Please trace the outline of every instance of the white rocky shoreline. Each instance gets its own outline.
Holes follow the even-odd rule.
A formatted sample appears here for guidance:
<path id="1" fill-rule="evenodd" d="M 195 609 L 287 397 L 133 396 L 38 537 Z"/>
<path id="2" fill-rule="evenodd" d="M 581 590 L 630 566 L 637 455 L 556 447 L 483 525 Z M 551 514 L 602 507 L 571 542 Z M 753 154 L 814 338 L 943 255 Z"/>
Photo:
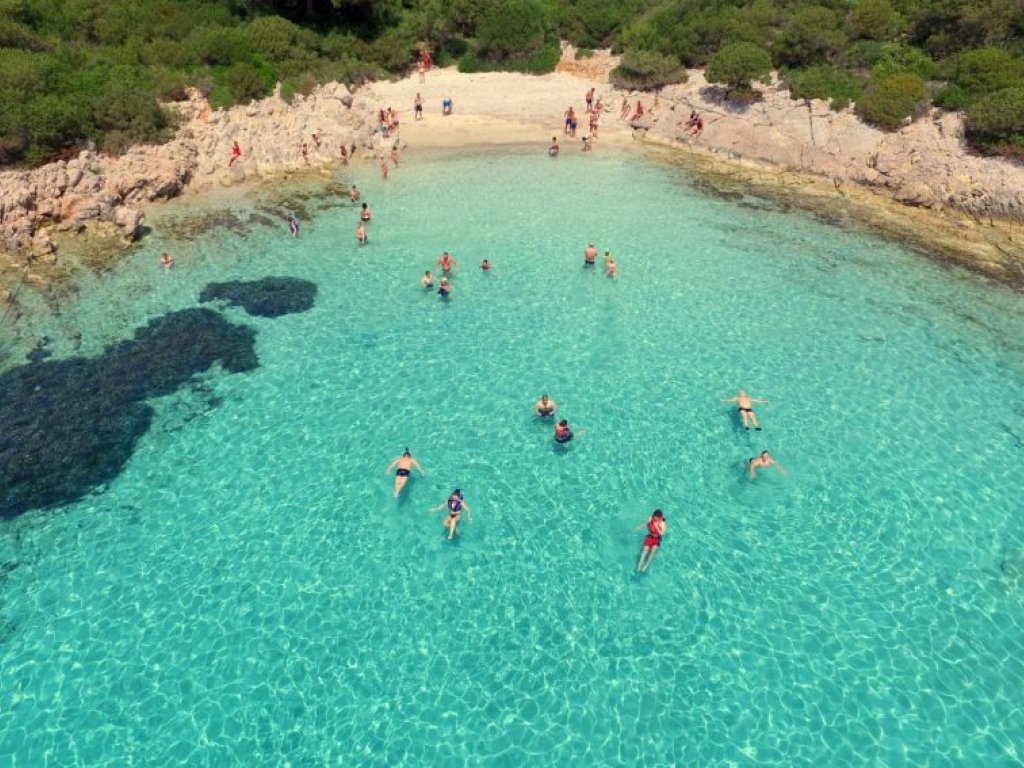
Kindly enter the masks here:
<path id="1" fill-rule="evenodd" d="M 1024 286 L 1024 167 L 1008 160 L 973 156 L 964 144 L 962 119 L 956 114 L 936 112 L 890 134 L 864 125 L 848 110 L 832 113 L 824 102 L 795 100 L 774 83 L 760 86 L 764 99 L 742 110 L 727 104 L 698 70 L 690 73 L 689 83 L 663 88 L 653 109 L 653 95 L 617 91 L 608 84 L 608 73 L 616 58 L 605 54 L 577 61 L 568 48 L 557 73 L 538 77 L 507 73 L 461 74 L 453 69 L 432 71 L 422 85 L 415 77 L 368 85 L 353 93 L 341 83 L 327 84 L 288 105 L 277 96 L 215 112 L 200 95 L 175 106 L 183 117 L 174 139 L 160 146 L 136 146 L 120 157 L 106 157 L 91 151 L 29 171 L 0 171 L 0 272 L 8 285 L 0 285 L 0 299 L 10 301 L 12 277 L 42 284 L 46 269 L 59 263 L 58 245 L 67 233 L 92 231 L 129 244 L 139 233 L 147 206 L 190 192 L 337 168 L 341 163 L 340 144 L 357 144 L 363 157 L 373 157 L 377 109 L 396 105 L 403 118 L 401 139 L 412 148 L 520 141 L 546 142 L 551 133 L 560 134 L 562 112 L 571 104 L 581 112 L 583 91 L 594 84 L 605 103 L 598 144 L 641 138 L 684 149 L 704 171 L 720 172 L 763 189 L 778 185 L 814 197 L 839 196 L 867 220 L 884 211 L 896 236 L 911 236 L 925 250 L 956 262 L 1016 287 Z M 621 98 L 643 99 L 648 114 L 636 122 L 618 120 Z M 703 115 L 705 128 L 699 137 L 690 136 L 682 126 L 692 108 Z M 414 93 L 423 91 L 429 118 L 413 123 L 411 109 Z M 452 118 L 440 118 L 435 107 L 442 95 L 453 97 L 457 109 Z M 238 141 L 242 156 L 229 166 L 232 144 Z M 308 162 L 299 149 L 308 144 Z"/>

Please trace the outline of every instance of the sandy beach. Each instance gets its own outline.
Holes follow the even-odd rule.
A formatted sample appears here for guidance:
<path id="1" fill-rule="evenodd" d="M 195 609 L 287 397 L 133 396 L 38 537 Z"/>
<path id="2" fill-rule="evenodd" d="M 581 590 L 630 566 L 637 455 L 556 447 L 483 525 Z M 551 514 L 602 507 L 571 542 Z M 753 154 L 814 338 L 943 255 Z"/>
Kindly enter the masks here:
<path id="1" fill-rule="evenodd" d="M 81 232 L 98 235 L 101 243 L 130 244 L 140 232 L 147 208 L 164 200 L 223 187 L 271 182 L 299 173 L 332 173 L 341 164 L 340 145 L 357 145 L 355 163 L 376 162 L 386 143 L 377 129 L 378 109 L 392 107 L 401 115 L 400 142 L 412 163 L 419 149 L 535 144 L 541 152 L 555 136 L 565 152 L 582 152 L 582 136 L 589 134 L 584 98 L 589 87 L 603 104 L 594 157 L 606 147 L 655 145 L 671 148 L 687 169 L 722 189 L 785 199 L 785 203 L 894 237 L 935 259 L 955 263 L 1018 288 L 1024 284 L 1024 170 L 1006 160 L 970 156 L 962 141 L 963 127 L 958 115 L 937 113 L 891 134 L 861 124 L 849 110 L 833 114 L 824 103 L 796 101 L 776 84 L 761 84 L 764 99 L 745 109 L 734 108 L 694 70 L 686 84 L 667 87 L 657 94 L 617 91 L 607 78 L 617 59 L 606 52 L 579 61 L 567 48 L 557 71 L 540 77 L 505 73 L 460 74 L 455 68 L 428 71 L 422 82 L 415 74 L 399 81 L 372 83 L 352 92 L 342 84 L 328 84 L 288 104 L 276 97 L 223 111 L 212 111 L 200 96 L 176 106 L 183 118 L 175 138 L 165 145 L 138 147 L 115 159 L 84 150 L 78 158 L 29 171 L 0 171 L 0 297 L 10 303 L 18 286 L 26 283 L 41 288 L 68 278 L 64 263 L 83 242 Z M 564 113 L 571 105 L 580 117 L 576 139 L 563 135 Z M 633 107 L 642 100 L 646 114 L 639 120 L 619 119 L 623 98 Z M 683 124 L 692 110 L 704 116 L 704 132 L 691 136 Z M 413 101 L 418 92 L 424 100 L 424 119 L 413 120 Z M 443 117 L 440 104 L 445 97 L 453 100 L 453 114 Z M 242 149 L 237 162 L 228 162 L 235 141 Z"/>

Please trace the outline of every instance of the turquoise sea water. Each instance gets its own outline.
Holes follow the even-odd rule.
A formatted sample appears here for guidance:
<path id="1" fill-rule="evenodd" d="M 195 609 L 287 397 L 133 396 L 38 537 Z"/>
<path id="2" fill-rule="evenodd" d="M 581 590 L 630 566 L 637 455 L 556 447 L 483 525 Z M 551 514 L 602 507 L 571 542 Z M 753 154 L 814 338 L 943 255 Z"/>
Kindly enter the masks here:
<path id="1" fill-rule="evenodd" d="M 303 207 L 301 236 L 292 240 L 283 219 L 180 238 L 196 210 L 181 206 L 151 214 L 152 235 L 116 274 L 89 278 L 60 316 L 19 321 L 51 334 L 56 352 L 70 355 L 69 329 L 82 332 L 82 352 L 93 354 L 163 312 L 193 306 L 207 282 L 289 274 L 318 283 L 317 304 L 308 312 L 268 321 L 225 308 L 229 319 L 256 327 L 260 368 L 245 374 L 212 373 L 156 403 L 157 417 L 119 478 L 77 503 L 0 524 L 0 765 L 238 765 L 1012 766 L 1024 764 L 1024 518 L 1020 469 L 1024 453 L 1024 315 L 1019 297 L 881 242 L 755 201 L 707 198 L 661 155 L 544 156 L 514 149 L 502 154 L 410 158 L 383 183 L 366 167 L 338 179 L 358 182 L 375 215 L 367 248 L 356 248 L 354 207 L 310 183 L 221 200 L 241 220 L 261 208 Z M 633 574 L 643 535 L 630 533 L 659 505 L 667 513 L 669 533 L 647 576 Z M 563 451 L 529 409 L 541 392 L 549 392 L 582 436 Z M 417 280 L 445 248 L 461 261 L 450 305 L 421 290 Z M 430 509 L 460 486 L 475 515 L 453 544 Z M 396 504 L 384 468 L 407 445 L 427 469 Z M 771 402 L 757 409 L 765 431 L 745 434 L 722 401 L 741 387 Z M 580 267 L 589 240 L 618 257 L 619 280 Z M 740 463 L 769 447 L 789 474 L 766 471 L 750 484 Z M 177 266 L 165 274 L 156 261 L 162 250 L 173 251 Z"/>

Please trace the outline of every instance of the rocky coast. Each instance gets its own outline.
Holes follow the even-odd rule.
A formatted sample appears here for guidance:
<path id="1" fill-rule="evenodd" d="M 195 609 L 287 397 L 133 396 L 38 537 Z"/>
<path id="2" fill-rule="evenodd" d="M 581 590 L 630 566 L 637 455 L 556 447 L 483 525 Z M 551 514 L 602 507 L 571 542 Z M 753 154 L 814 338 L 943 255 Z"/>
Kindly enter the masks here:
<path id="1" fill-rule="evenodd" d="M 775 82 L 758 85 L 763 98 L 748 106 L 735 106 L 694 70 L 685 84 L 666 87 L 658 95 L 617 91 L 607 77 L 616 59 L 606 53 L 578 60 L 568 48 L 556 73 L 537 77 L 507 73 L 461 74 L 453 69 L 431 71 L 422 83 L 415 75 L 397 82 L 373 83 L 352 92 L 343 84 L 328 84 L 286 103 L 278 96 L 227 110 L 212 110 L 199 94 L 174 107 L 181 115 L 175 138 L 160 146 L 139 146 L 116 158 L 88 151 L 31 171 L 0 171 L 0 298 L 10 304 L 22 283 L 42 287 L 61 276 L 63 252 L 72 235 L 86 233 L 126 247 L 143 232 L 146 208 L 183 194 L 313 172 L 331 173 L 342 163 L 340 145 L 357 145 L 356 163 L 373 161 L 381 145 L 376 116 L 379 108 L 394 106 L 402 116 L 400 140 L 413 154 L 419 148 L 531 142 L 545 144 L 553 134 L 561 139 L 562 115 L 570 105 L 582 113 L 584 91 L 593 85 L 604 106 L 597 145 L 650 142 L 677 148 L 682 161 L 715 184 L 726 184 L 758 194 L 780 195 L 807 209 L 834 209 L 863 224 L 906 241 L 933 257 L 952 261 L 1016 287 L 1024 286 L 1024 167 L 1008 160 L 973 156 L 964 144 L 962 119 L 956 114 L 935 112 L 892 133 L 880 131 L 861 123 L 850 110 L 832 112 L 824 102 L 795 100 Z M 642 119 L 619 119 L 622 100 L 646 107 Z M 692 110 L 703 115 L 704 130 L 695 137 L 683 125 Z M 412 102 L 418 92 L 426 104 L 424 120 L 412 121 Z M 440 115 L 441 98 L 451 98 L 456 106 L 451 116 Z M 235 141 L 242 154 L 230 161 Z M 586 116 L 580 116 L 581 135 L 586 134 Z"/>

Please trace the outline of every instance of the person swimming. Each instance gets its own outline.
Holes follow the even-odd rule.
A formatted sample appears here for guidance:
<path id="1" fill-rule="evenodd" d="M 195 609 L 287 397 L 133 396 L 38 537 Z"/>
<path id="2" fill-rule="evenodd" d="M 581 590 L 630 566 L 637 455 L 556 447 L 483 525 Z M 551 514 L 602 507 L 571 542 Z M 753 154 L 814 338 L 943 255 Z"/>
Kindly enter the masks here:
<path id="1" fill-rule="evenodd" d="M 451 285 L 446 277 L 442 277 L 440 283 L 437 293 L 441 299 L 446 301 L 450 300 L 451 294 Z"/>
<path id="2" fill-rule="evenodd" d="M 406 446 L 403 453 L 398 457 L 391 461 L 384 474 L 389 474 L 395 467 L 394 498 L 399 496 L 406 484 L 410 476 L 410 472 L 413 467 L 420 472 L 421 476 L 425 476 L 425 472 L 421 466 L 412 456 L 408 448 Z"/>
<path id="3" fill-rule="evenodd" d="M 434 284 L 432 274 L 430 270 L 426 270 L 423 277 L 421 279 L 421 283 L 425 290 L 429 290 L 433 288 Z"/>
<path id="4" fill-rule="evenodd" d="M 484 271 L 489 271 L 492 266 L 488 259 L 485 258 L 481 263 L 481 269 Z"/>
<path id="5" fill-rule="evenodd" d="M 766 403 L 769 401 L 762 399 L 749 397 L 745 391 L 741 389 L 736 397 L 721 400 L 724 403 L 736 403 L 745 430 L 749 431 L 751 423 L 756 431 L 762 431 L 757 418 L 752 407 L 753 403 Z"/>
<path id="6" fill-rule="evenodd" d="M 557 410 L 557 403 L 549 398 L 548 394 L 542 394 L 541 398 L 534 403 L 534 412 L 540 417 L 545 418 L 552 417 Z"/>
<path id="7" fill-rule="evenodd" d="M 768 450 L 763 450 L 759 456 L 749 458 L 747 461 L 748 469 L 748 479 L 753 480 L 756 476 L 757 470 L 765 468 L 772 467 L 784 475 L 788 472 L 779 464 L 774 459 L 770 454 Z"/>
<path id="8" fill-rule="evenodd" d="M 646 526 L 648 532 L 644 540 L 643 547 L 637 568 L 638 573 L 646 572 L 659 548 L 663 537 L 667 529 L 667 521 L 661 509 L 655 509 L 648 521 L 633 529 L 634 533 Z"/>
<path id="9" fill-rule="evenodd" d="M 443 521 L 443 525 L 448 531 L 448 540 L 452 540 L 458 532 L 457 527 L 464 509 L 467 515 L 468 522 L 472 523 L 472 513 L 470 507 L 465 501 L 460 489 L 456 488 L 449 496 L 445 503 L 431 509 L 431 511 L 439 511 L 447 508 L 447 515 Z"/>

